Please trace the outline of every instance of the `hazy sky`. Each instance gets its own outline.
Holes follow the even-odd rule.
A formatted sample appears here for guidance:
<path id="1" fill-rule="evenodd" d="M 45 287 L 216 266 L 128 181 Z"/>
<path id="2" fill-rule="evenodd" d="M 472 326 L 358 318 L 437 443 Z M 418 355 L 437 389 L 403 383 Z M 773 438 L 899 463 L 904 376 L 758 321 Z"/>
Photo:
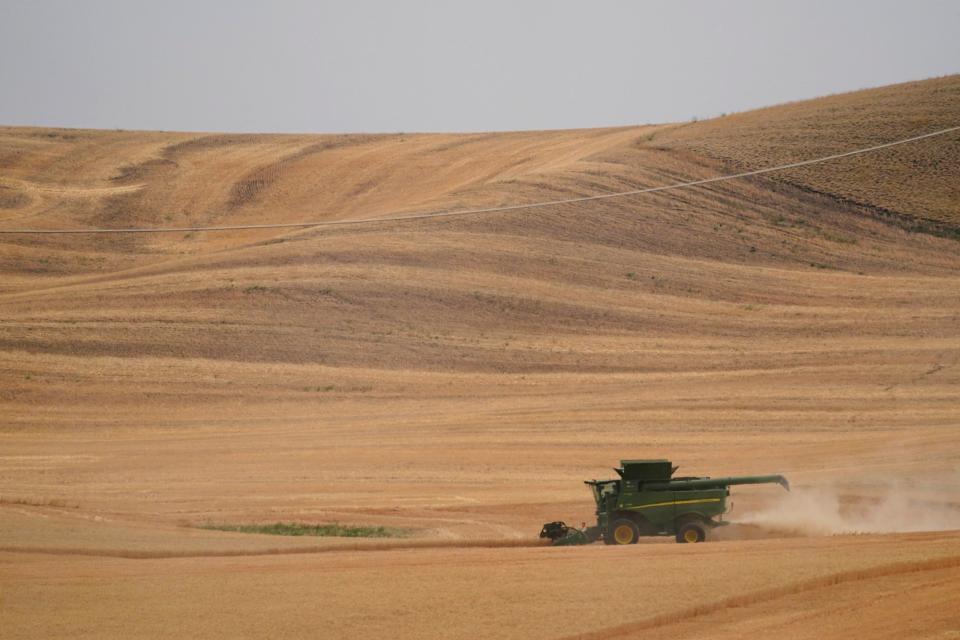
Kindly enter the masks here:
<path id="1" fill-rule="evenodd" d="M 182 130 L 332 132 L 363 131 L 460 131 L 588 127 L 683 120 L 842 91 L 960 72 L 960 2 L 956 1 L 650 1 L 504 1 L 494 0 L 415 2 L 343 0 L 339 2 L 271 1 L 0 0 L 0 124 Z"/>

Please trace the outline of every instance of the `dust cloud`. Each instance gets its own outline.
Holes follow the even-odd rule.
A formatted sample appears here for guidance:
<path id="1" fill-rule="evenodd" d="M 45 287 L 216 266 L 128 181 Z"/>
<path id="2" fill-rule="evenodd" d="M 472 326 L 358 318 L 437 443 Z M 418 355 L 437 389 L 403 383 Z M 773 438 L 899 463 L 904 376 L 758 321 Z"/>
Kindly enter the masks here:
<path id="1" fill-rule="evenodd" d="M 948 482 L 941 486 L 939 492 L 933 487 L 924 487 L 878 483 L 861 492 L 854 493 L 830 486 L 798 487 L 769 507 L 756 512 L 744 514 L 739 522 L 785 533 L 804 535 L 827 535 L 861 533 L 897 533 L 960 530 L 960 504 L 957 500 L 957 484 Z"/>

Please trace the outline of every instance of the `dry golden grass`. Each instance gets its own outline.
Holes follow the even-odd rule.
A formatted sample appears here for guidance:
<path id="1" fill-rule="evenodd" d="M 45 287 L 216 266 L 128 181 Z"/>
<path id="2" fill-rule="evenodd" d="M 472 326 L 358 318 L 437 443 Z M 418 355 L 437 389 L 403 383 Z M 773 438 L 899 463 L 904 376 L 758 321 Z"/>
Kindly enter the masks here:
<path id="1" fill-rule="evenodd" d="M 836 95 L 809 101 L 792 103 L 682 126 L 655 138 L 658 143 L 673 149 L 692 149 L 729 162 L 732 166 L 751 169 L 809 159 L 906 138 L 960 125 L 960 74 Z M 895 217 L 945 224 L 944 230 L 955 231 L 960 224 L 960 182 L 957 171 L 960 161 L 960 131 L 915 144 L 890 148 L 871 155 L 791 170 L 776 177 L 783 182 L 826 193 L 892 213 Z"/>
<path id="2" fill-rule="evenodd" d="M 606 476 L 621 457 L 671 457 L 689 474 L 787 473 L 795 487 L 829 489 L 846 505 L 870 505 L 888 494 L 891 480 L 908 484 L 902 495 L 950 524 L 960 511 L 960 243 L 883 222 L 878 208 L 947 222 L 956 212 L 957 145 L 946 140 L 796 176 L 722 183 L 707 188 L 479 217 L 337 228 L 132 236 L 0 236 L 0 613 L 6 637 L 352 636 L 362 632 L 392 637 L 720 636 L 846 636 L 857 618 L 866 634 L 942 637 L 958 630 L 958 619 L 938 604 L 958 597 L 956 532 L 812 537 L 778 529 L 731 528 L 723 541 L 689 548 L 658 541 L 631 548 L 538 549 L 537 531 L 545 520 L 589 521 L 593 507 L 580 479 Z M 945 125 L 950 105 L 928 97 L 955 90 L 956 77 L 803 103 L 686 126 L 472 135 L 268 136 L 4 129 L 0 133 L 0 227 L 157 226 L 355 218 L 407 211 L 513 203 L 609 192 L 715 175 L 733 161 L 747 167 L 835 151 Z M 411 540 L 288 538 L 195 529 L 206 523 L 271 523 L 279 520 L 417 529 Z M 736 490 L 732 518 L 745 520 L 783 499 L 779 488 Z M 877 190 L 878 175 L 895 176 L 896 189 Z M 915 611 L 930 623 L 920 628 L 908 619 Z M 895 114 L 912 126 L 894 132 Z M 913 184 L 902 172 L 918 165 Z"/>

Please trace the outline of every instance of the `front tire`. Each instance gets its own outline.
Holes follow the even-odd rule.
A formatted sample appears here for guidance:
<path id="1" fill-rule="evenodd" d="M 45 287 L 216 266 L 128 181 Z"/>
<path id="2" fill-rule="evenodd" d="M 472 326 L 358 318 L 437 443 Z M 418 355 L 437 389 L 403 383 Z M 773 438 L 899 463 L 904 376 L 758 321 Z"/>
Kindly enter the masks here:
<path id="1" fill-rule="evenodd" d="M 706 541 L 706 530 L 704 525 L 699 522 L 687 522 L 678 529 L 676 535 L 676 541 L 679 543 L 697 543 Z"/>
<path id="2" fill-rule="evenodd" d="M 634 544 L 638 541 L 640 534 L 638 525 L 632 520 L 624 518 L 614 520 L 610 528 L 610 535 L 605 537 L 606 544 L 614 544 L 621 545 Z"/>

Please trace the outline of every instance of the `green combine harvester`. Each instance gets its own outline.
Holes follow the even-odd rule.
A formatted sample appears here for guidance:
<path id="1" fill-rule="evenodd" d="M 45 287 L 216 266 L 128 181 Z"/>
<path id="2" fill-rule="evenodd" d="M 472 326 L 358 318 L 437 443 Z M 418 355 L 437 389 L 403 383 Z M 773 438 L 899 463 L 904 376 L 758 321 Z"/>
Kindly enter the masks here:
<path id="1" fill-rule="evenodd" d="M 601 539 L 607 544 L 634 544 L 643 536 L 674 536 L 678 543 L 693 543 L 706 541 L 708 530 L 727 524 L 721 517 L 727 510 L 727 499 L 730 485 L 777 483 L 789 491 L 789 483 L 783 475 L 750 476 L 717 478 L 701 477 L 672 477 L 677 469 L 669 460 L 621 460 L 621 468 L 614 468 L 620 478 L 608 480 L 590 480 L 585 482 L 592 490 L 596 504 L 597 525 L 577 530 L 560 521 L 544 524 L 539 537 L 550 539 L 554 545 L 569 545 L 588 544 Z"/>

